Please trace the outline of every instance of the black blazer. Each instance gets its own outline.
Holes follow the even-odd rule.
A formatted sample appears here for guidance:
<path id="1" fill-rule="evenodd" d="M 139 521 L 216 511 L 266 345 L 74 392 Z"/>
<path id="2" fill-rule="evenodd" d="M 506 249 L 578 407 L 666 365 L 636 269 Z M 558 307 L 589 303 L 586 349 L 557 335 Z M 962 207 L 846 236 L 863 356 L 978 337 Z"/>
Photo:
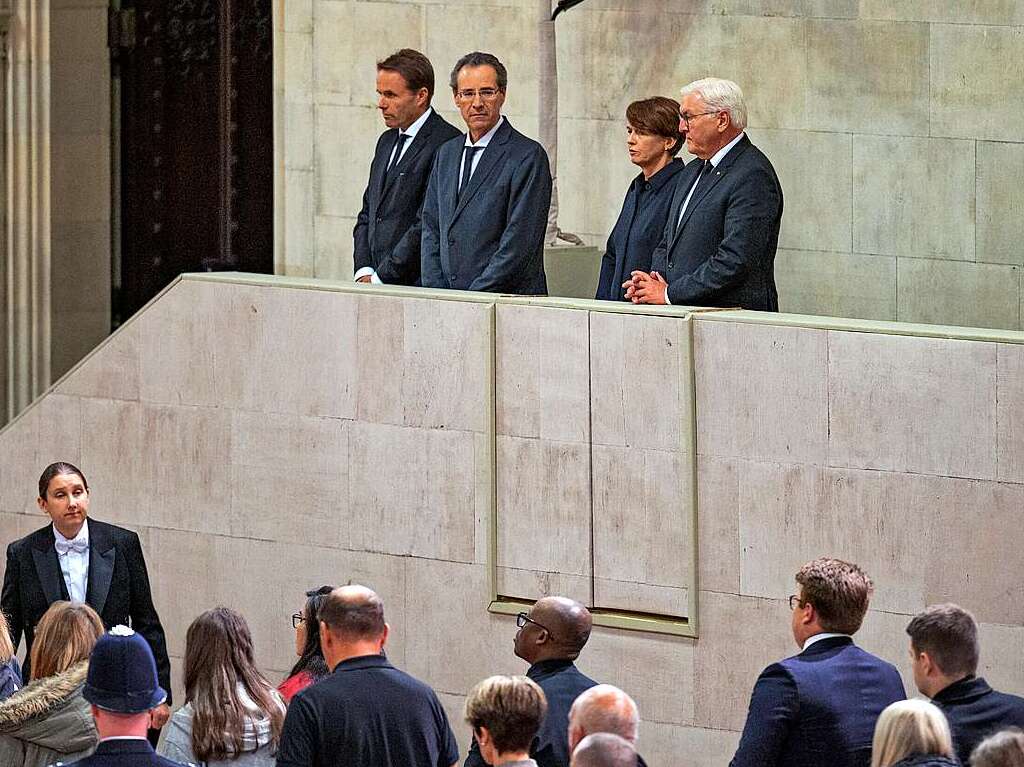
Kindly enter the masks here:
<path id="1" fill-rule="evenodd" d="M 652 255 L 663 235 L 670 205 L 674 197 L 675 185 L 685 167 L 681 160 L 675 159 L 646 181 L 642 173 L 635 177 L 628 190 L 618 219 L 608 239 L 595 298 L 599 300 L 627 300 L 622 285 L 634 270 L 651 272 Z"/>
<path id="2" fill-rule="evenodd" d="M 147 741 L 139 740 L 109 740 L 98 744 L 94 753 L 90 756 L 74 762 L 75 767 L 184 767 L 180 763 L 172 761 L 158 755 Z"/>
<path id="3" fill-rule="evenodd" d="M 428 287 L 546 296 L 547 288 L 544 267 L 544 240 L 551 197 L 552 182 L 547 155 L 542 146 L 513 129 L 506 119 L 498 129 L 481 156 L 465 191 L 458 197 L 459 176 L 465 138 L 463 134 L 439 148 L 430 176 L 422 218 L 422 285 Z"/>
<path id="4" fill-rule="evenodd" d="M 171 704 L 169 663 L 164 632 L 152 601 L 148 574 L 139 539 L 135 532 L 89 518 L 89 566 L 86 601 L 99 615 L 107 629 L 119 624 L 129 625 L 147 640 L 155 657 L 160 683 L 168 695 L 167 703 Z M 30 677 L 29 657 L 36 625 L 51 603 L 70 599 L 55 549 L 53 527 L 49 525 L 8 545 L 5 571 L 0 604 L 9 621 L 12 642 L 17 649 L 23 632 L 26 643 L 25 679 Z"/>
<path id="5" fill-rule="evenodd" d="M 679 212 L 703 165 L 699 158 L 688 164 L 678 180 L 663 236 L 652 258 L 652 270 L 660 272 L 669 283 L 668 296 L 672 304 L 742 308 L 778 312 L 778 299 L 774 276 L 774 265 L 783 207 L 782 189 L 771 163 L 744 135 L 695 192 L 678 227 Z"/>
<path id="6" fill-rule="evenodd" d="M 1024 698 L 995 691 L 988 684 L 984 678 L 972 676 L 955 682 L 934 695 L 933 702 L 943 710 L 949 723 L 958 757 L 963 765 L 968 765 L 971 752 L 986 737 L 1008 727 L 1024 728 Z"/>
<path id="7" fill-rule="evenodd" d="M 388 163 L 397 140 L 398 129 L 387 130 L 379 137 L 370 169 L 369 180 L 354 230 L 354 270 L 372 267 L 384 283 L 393 284 L 418 285 L 420 269 L 420 215 L 430 171 L 437 149 L 445 142 L 459 135 L 459 131 L 433 110 L 393 169 L 386 173 Z"/>

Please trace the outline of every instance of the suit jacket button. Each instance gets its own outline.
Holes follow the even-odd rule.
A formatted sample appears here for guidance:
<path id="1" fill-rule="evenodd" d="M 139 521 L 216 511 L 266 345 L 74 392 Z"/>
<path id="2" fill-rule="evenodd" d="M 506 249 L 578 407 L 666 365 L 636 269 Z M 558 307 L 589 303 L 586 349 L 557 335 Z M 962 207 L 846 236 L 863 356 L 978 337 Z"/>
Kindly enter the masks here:
<path id="1" fill-rule="evenodd" d="M 674 264 L 670 261 L 668 261 L 668 268 L 671 269 L 673 265 Z"/>
<path id="2" fill-rule="evenodd" d="M 382 217 L 377 217 L 376 220 L 377 223 L 381 223 L 382 221 Z"/>

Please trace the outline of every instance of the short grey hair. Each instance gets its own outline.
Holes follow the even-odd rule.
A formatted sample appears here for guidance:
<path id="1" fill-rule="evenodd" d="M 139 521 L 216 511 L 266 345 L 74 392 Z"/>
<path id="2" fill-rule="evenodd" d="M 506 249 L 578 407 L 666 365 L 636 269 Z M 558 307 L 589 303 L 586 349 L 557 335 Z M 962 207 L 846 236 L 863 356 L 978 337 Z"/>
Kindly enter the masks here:
<path id="1" fill-rule="evenodd" d="M 734 81 L 710 77 L 691 82 L 681 89 L 681 95 L 685 96 L 692 93 L 700 96 L 707 108 L 716 112 L 725 111 L 729 113 L 732 124 L 741 131 L 747 126 L 747 110 L 742 90 Z"/>
<path id="2" fill-rule="evenodd" d="M 590 688 L 579 695 L 572 704 L 570 712 L 570 723 L 579 728 L 584 736 L 595 733 L 602 732 L 615 734 L 634 744 L 637 740 L 639 725 L 639 713 L 635 701 L 626 693 L 613 685 L 601 684 Z"/>
<path id="3" fill-rule="evenodd" d="M 634 767 L 637 763 L 637 754 L 633 746 L 626 740 L 616 735 L 608 733 L 595 733 L 584 738 L 577 746 L 571 756 L 570 767 Z"/>

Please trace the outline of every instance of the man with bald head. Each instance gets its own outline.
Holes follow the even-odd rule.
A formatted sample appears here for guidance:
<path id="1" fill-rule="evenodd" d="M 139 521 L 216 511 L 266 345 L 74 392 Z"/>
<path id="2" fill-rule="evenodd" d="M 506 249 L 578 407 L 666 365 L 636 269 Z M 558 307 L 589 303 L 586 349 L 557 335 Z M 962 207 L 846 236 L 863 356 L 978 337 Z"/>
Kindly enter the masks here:
<path id="1" fill-rule="evenodd" d="M 635 750 L 629 741 L 617 735 L 609 733 L 595 733 L 584 738 L 575 749 L 572 754 L 570 767 L 636 767 L 638 760 Z"/>
<path id="2" fill-rule="evenodd" d="M 597 733 L 610 733 L 619 736 L 627 741 L 635 748 L 638 735 L 639 721 L 639 713 L 637 705 L 629 695 L 617 687 L 607 684 L 601 684 L 590 688 L 578 696 L 572 705 L 569 714 L 568 737 L 569 752 L 572 753 L 580 742 L 589 735 Z M 641 767 L 645 767 L 645 761 L 637 754 L 636 763 Z"/>
<path id="3" fill-rule="evenodd" d="M 446 715 L 435 693 L 426 685 L 392 666 L 383 653 L 389 630 L 384 620 L 383 604 L 378 595 L 366 587 L 356 585 L 337 588 L 326 597 L 319 611 L 319 629 L 322 651 L 332 674 L 294 696 L 286 717 L 277 756 L 277 767 L 305 767 L 401 765 L 411 767 L 454 767 L 458 760 L 458 748 Z"/>
<path id="4" fill-rule="evenodd" d="M 539 599 L 529 612 L 519 613 L 517 620 L 519 630 L 515 636 L 514 653 L 530 665 L 526 675 L 542 688 L 548 703 L 547 713 L 531 749 L 530 755 L 540 767 L 569 767 L 569 752 L 567 734 L 569 709 L 579 694 L 596 685 L 595 681 L 580 672 L 574 662 L 588 641 L 592 626 L 592 617 L 585 606 L 569 598 L 554 596 Z M 464 767 L 481 767 L 486 764 L 474 739 Z"/>

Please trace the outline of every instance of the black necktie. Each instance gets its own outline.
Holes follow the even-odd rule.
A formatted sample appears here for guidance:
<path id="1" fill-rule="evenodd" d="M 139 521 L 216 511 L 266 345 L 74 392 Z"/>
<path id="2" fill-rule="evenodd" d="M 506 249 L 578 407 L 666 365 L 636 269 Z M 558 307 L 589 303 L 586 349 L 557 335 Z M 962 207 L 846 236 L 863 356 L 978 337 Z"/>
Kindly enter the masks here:
<path id="1" fill-rule="evenodd" d="M 410 138 L 410 135 L 399 132 L 396 142 L 394 151 L 386 172 L 390 172 L 399 161 L 405 141 Z"/>
<path id="2" fill-rule="evenodd" d="M 460 187 L 459 188 L 459 197 L 468 185 L 472 171 L 473 160 L 477 151 L 481 151 L 484 147 L 472 146 L 464 146 L 464 152 L 463 167 Z"/>
<path id="3" fill-rule="evenodd" d="M 709 176 L 714 167 L 709 160 L 705 160 L 703 166 L 696 182 L 686 204 L 685 210 L 688 212 L 697 201 L 701 186 L 705 183 L 705 179 Z M 677 231 L 686 213 L 680 213 L 676 223 Z"/>

